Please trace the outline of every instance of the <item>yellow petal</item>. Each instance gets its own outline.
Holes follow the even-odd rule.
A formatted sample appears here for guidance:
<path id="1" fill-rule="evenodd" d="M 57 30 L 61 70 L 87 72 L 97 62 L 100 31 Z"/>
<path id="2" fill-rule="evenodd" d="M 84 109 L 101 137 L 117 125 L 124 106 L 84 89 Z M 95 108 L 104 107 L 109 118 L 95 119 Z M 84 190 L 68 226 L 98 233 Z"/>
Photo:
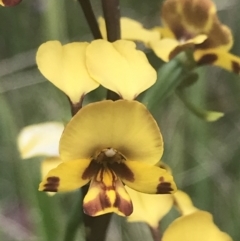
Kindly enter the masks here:
<path id="1" fill-rule="evenodd" d="M 231 72 L 238 74 L 240 73 L 240 59 L 239 57 L 225 51 L 221 49 L 207 49 L 205 50 L 198 50 L 194 52 L 194 58 L 198 65 L 200 65 L 211 64 L 225 69 Z"/>
<path id="2" fill-rule="evenodd" d="M 71 191 L 75 189 L 79 188 L 84 185 L 87 184 L 95 173 L 92 173 L 92 175 L 86 175 L 86 171 L 90 165 L 91 160 L 87 159 L 82 159 L 80 160 L 76 160 L 63 163 L 51 170 L 40 184 L 39 187 L 39 191 L 47 191 L 51 192 L 66 191 Z"/>
<path id="3" fill-rule="evenodd" d="M 149 47 L 153 50 L 156 55 L 164 61 L 167 62 L 170 60 L 170 54 L 174 49 L 180 45 L 180 44 L 177 40 L 168 38 L 167 38 L 156 41 L 152 41 L 149 43 Z"/>
<path id="4" fill-rule="evenodd" d="M 127 216 L 131 214 L 133 210 L 132 203 L 129 196 L 120 180 L 118 178 L 113 171 L 106 169 L 101 169 L 98 174 L 96 178 L 92 181 L 89 190 L 84 199 L 83 206 L 85 213 L 91 216 L 98 216 L 106 213 L 113 212 L 117 213 L 119 215 L 123 216 Z"/>
<path id="5" fill-rule="evenodd" d="M 18 147 L 22 158 L 28 158 L 36 156 L 44 155 L 49 156 L 56 156 L 60 155 L 58 150 L 60 138 L 63 131 L 64 127 L 62 123 L 54 122 L 48 122 L 46 123 L 45 123 L 33 125 L 28 126 L 22 129 L 18 137 Z"/>
<path id="6" fill-rule="evenodd" d="M 233 38 L 231 30 L 225 25 L 221 24 L 219 21 L 215 21 L 209 33 L 207 33 L 208 39 L 202 44 L 200 45 L 201 49 L 220 48 L 226 51 L 229 51 L 231 48 L 233 44 Z"/>
<path id="7" fill-rule="evenodd" d="M 55 168 L 62 163 L 62 159 L 61 161 L 60 157 L 48 157 L 50 158 L 46 158 L 41 164 L 41 176 L 43 180 L 46 175 L 47 177 L 47 175 L 51 170 Z"/>
<path id="8" fill-rule="evenodd" d="M 170 38 L 163 39 L 159 41 L 153 41 L 149 43 L 149 45 L 152 49 L 156 55 L 164 61 L 167 62 L 181 52 L 189 48 L 193 48 L 195 44 L 200 44 L 206 40 L 208 36 L 204 35 L 199 35 L 195 37 L 184 42 L 180 42 L 174 39 L 168 39 Z"/>
<path id="9" fill-rule="evenodd" d="M 41 163 L 41 178 L 44 179 L 44 178 L 48 173 L 50 171 L 55 168 L 62 163 L 62 160 L 58 157 L 50 157 L 46 159 Z M 51 192 L 47 192 L 47 194 L 51 196 L 55 195 L 55 193 Z"/>
<path id="10" fill-rule="evenodd" d="M 197 211 L 193 213 L 179 218 L 174 221 L 170 225 L 164 233 L 163 238 L 162 236 L 162 241 L 217 241 L 232 241 L 231 237 L 225 233 L 221 232 L 218 228 L 214 223 L 211 214 L 207 212 L 203 211 Z"/>
<path id="11" fill-rule="evenodd" d="M 134 42 L 129 41 L 125 40 L 119 40 L 113 43 L 108 42 L 104 40 L 95 40 L 87 47 L 86 56 L 86 62 L 88 70 L 93 79 L 94 79 L 106 88 L 111 90 L 115 92 L 125 99 L 131 100 L 135 98 L 142 92 L 147 89 L 155 83 L 157 77 L 156 72 L 153 68 L 149 63 L 145 55 L 142 51 L 136 50 L 136 46 Z"/>
<path id="12" fill-rule="evenodd" d="M 151 30 L 145 29 L 142 25 L 142 24 L 137 21 L 134 20 L 126 17 L 121 17 L 120 21 L 121 29 L 121 39 L 132 40 L 139 41 L 147 44 L 147 43 L 151 41 L 160 39 L 160 33 L 159 31 L 155 31 L 155 29 Z M 106 26 L 104 18 L 100 17 L 98 20 L 100 30 L 104 39 L 107 39 Z"/>
<path id="13" fill-rule="evenodd" d="M 207 38 L 208 36 L 204 34 L 201 34 L 194 37 L 195 38 L 190 39 L 187 41 L 185 42 L 189 43 L 200 44 L 204 42 Z"/>
<path id="14" fill-rule="evenodd" d="M 188 195 L 184 192 L 179 190 L 173 194 L 174 202 L 175 206 L 178 208 L 182 215 L 187 215 L 197 211 L 198 209 L 193 205 L 192 201 Z"/>
<path id="15" fill-rule="evenodd" d="M 145 222 L 153 228 L 157 228 L 158 226 L 159 221 L 169 212 L 172 207 L 173 203 L 173 198 L 171 194 L 167 195 L 157 195 L 141 193 L 134 190 L 126 186 L 125 187 L 125 188 L 129 194 L 133 204 L 134 210 L 133 208 L 133 213 L 129 216 L 127 220 L 130 222 Z"/>
<path id="16" fill-rule="evenodd" d="M 66 127 L 60 142 L 60 154 L 63 161 L 73 160 L 81 158 L 89 158 L 106 148 L 114 148 L 122 154 L 128 159 L 155 164 L 160 160 L 163 152 L 163 143 L 161 134 L 156 122 L 144 105 L 136 101 L 119 100 L 114 102 L 109 100 L 86 105 L 75 115 Z"/>
<path id="17" fill-rule="evenodd" d="M 50 41 L 45 43 L 40 46 L 37 52 L 36 59 L 38 67 L 40 71 L 45 77 L 57 87 L 63 91 L 70 98 L 73 103 L 78 103 L 83 95 L 93 90 L 100 85 L 90 77 L 87 71 L 85 63 L 85 57 L 86 49 L 89 43 L 73 43 L 67 44 L 62 46 L 60 42 L 56 41 Z"/>
<path id="18" fill-rule="evenodd" d="M 128 186 L 133 189 L 140 192 L 151 194 L 168 194 L 176 192 L 176 185 L 174 181 L 172 176 L 166 170 L 159 167 L 150 165 L 146 163 L 144 163 L 137 161 L 126 161 L 122 163 L 114 163 L 110 166 L 121 180 Z"/>
<path id="19" fill-rule="evenodd" d="M 155 27 L 151 30 L 158 31 L 159 33 L 161 38 L 167 38 L 174 39 L 176 38 L 174 34 L 169 28 L 165 27 Z"/>

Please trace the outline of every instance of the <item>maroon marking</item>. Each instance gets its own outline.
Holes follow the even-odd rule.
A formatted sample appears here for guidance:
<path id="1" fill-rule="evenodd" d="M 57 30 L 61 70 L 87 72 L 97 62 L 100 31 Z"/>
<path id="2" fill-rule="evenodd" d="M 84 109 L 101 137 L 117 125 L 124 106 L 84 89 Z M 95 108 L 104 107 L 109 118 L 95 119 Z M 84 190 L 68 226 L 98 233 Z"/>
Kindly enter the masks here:
<path id="1" fill-rule="evenodd" d="M 111 164 L 108 164 L 110 170 L 111 168 L 117 175 L 118 176 L 121 178 L 123 178 L 127 180 L 128 181 L 134 182 L 133 181 L 135 180 L 134 175 L 134 174 L 128 167 L 124 162 L 119 163 L 115 162 Z"/>
<path id="2" fill-rule="evenodd" d="M 22 0 L 3 0 L 3 2 L 4 6 L 8 6 L 9 7 L 14 6 L 20 3 Z"/>
<path id="3" fill-rule="evenodd" d="M 133 206 L 131 201 L 129 202 L 127 201 L 122 198 L 121 197 L 117 192 L 116 195 L 116 199 L 113 205 L 114 207 L 118 208 L 118 210 L 127 216 L 131 215 L 131 214 L 133 211 Z"/>
<path id="4" fill-rule="evenodd" d="M 102 165 L 93 160 L 92 160 L 89 165 L 85 170 L 82 175 L 82 179 L 87 180 L 85 179 L 90 179 L 97 174 L 100 169 Z"/>
<path id="5" fill-rule="evenodd" d="M 99 193 L 96 197 L 96 198 L 92 200 L 87 203 L 84 204 L 83 207 L 85 213 L 90 216 L 95 216 L 96 214 L 96 213 L 109 207 L 111 207 L 111 204 L 109 199 L 107 195 L 106 196 L 106 191 L 103 189 L 101 184 L 99 185 L 101 185 Z"/>
<path id="6" fill-rule="evenodd" d="M 164 182 L 164 177 L 162 175 L 159 179 L 159 180 L 161 183 Z"/>
<path id="7" fill-rule="evenodd" d="M 162 182 L 158 184 L 157 189 L 157 194 L 171 194 L 171 193 L 173 190 L 171 186 L 171 183 L 166 182 Z"/>
<path id="8" fill-rule="evenodd" d="M 47 183 L 43 186 L 46 188 L 42 191 L 54 192 L 57 192 L 58 191 L 57 187 L 58 188 L 60 180 L 60 178 L 58 177 L 52 176 L 54 177 L 48 177 L 47 179 Z"/>
<path id="9" fill-rule="evenodd" d="M 213 64 L 218 58 L 216 54 L 206 54 L 202 56 L 197 62 L 198 65 L 200 65 Z"/>
<path id="10" fill-rule="evenodd" d="M 231 66 L 234 73 L 239 74 L 240 72 L 240 64 L 234 61 L 231 61 Z"/>

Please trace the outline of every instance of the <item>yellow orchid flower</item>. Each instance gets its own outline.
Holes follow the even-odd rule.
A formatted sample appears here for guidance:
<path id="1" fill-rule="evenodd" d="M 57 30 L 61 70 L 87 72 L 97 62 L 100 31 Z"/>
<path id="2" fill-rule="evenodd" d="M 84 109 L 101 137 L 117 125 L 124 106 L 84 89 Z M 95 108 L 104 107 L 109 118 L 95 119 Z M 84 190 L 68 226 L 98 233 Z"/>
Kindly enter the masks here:
<path id="1" fill-rule="evenodd" d="M 22 0 L 0 0 L 0 5 L 9 7 L 14 6 L 20 3 Z"/>
<path id="2" fill-rule="evenodd" d="M 152 229 L 153 230 L 158 230 L 159 222 L 170 210 L 172 208 L 174 201 L 173 195 L 172 194 L 160 195 L 156 195 L 138 192 L 128 187 L 125 187 L 130 196 L 131 199 L 133 203 L 134 208 L 133 212 L 127 219 L 128 222 L 144 222 L 148 224 Z M 170 167 L 165 164 L 166 163 L 160 162 L 160 167 L 164 169 L 170 174 L 172 174 Z"/>
<path id="3" fill-rule="evenodd" d="M 175 204 L 177 205 L 182 214 L 182 216 L 174 220 L 168 227 L 163 234 L 162 241 L 193 241 L 191 240 L 198 241 L 232 241 L 232 238 L 228 234 L 223 232 L 214 224 L 212 215 L 208 212 L 200 210 L 193 206 L 192 202 L 188 195 L 182 191 L 178 191 L 173 195 Z"/>
<path id="4" fill-rule="evenodd" d="M 194 206 L 190 198 L 187 194 L 182 191 L 178 190 L 174 194 L 164 195 L 150 195 L 137 192 L 127 187 L 126 187 L 134 206 L 134 211 L 128 218 L 128 222 L 145 222 L 154 230 L 158 231 L 158 225 L 161 220 L 170 210 L 174 204 L 178 209 L 182 216 L 174 220 L 167 228 L 164 232 L 161 240 L 166 241 L 232 241 L 231 237 L 227 234 L 223 232 L 214 224 L 213 219 L 211 214 L 205 211 L 200 210 L 195 207 Z"/>
<path id="5" fill-rule="evenodd" d="M 41 164 L 41 174 L 42 178 L 45 177 L 50 170 L 58 166 L 62 162 L 59 156 L 59 143 L 64 127 L 63 123 L 55 122 L 49 122 L 45 123 L 37 124 L 28 126 L 22 129 L 18 137 L 18 147 L 22 158 L 25 159 L 38 156 L 48 156 Z"/>
<path id="6" fill-rule="evenodd" d="M 170 61 L 175 56 L 182 51 L 190 48 L 193 49 L 193 57 L 198 65 L 211 64 L 221 67 L 229 71 L 239 74 L 240 70 L 240 58 L 228 52 L 231 48 L 233 44 L 233 39 L 231 31 L 228 27 L 222 24 L 218 18 L 216 12 L 216 8 L 214 4 L 211 0 L 166 0 L 163 4 L 161 14 L 162 21 L 165 27 L 155 27 L 151 29 L 146 29 L 138 22 L 132 19 L 125 17 L 121 18 L 121 28 L 122 38 L 132 40 L 143 42 L 147 47 L 152 49 L 157 56 L 166 62 Z M 103 36 L 106 36 L 106 30 L 105 21 L 100 17 L 98 21 L 101 32 Z"/>
<path id="7" fill-rule="evenodd" d="M 36 59 L 39 70 L 44 76 L 56 86 L 68 95 L 72 103 L 75 104 L 79 102 L 84 96 L 86 94 L 99 86 L 99 84 L 115 92 L 124 99 L 132 100 L 139 94 L 154 84 L 157 78 L 156 72 L 149 63 L 144 53 L 136 49 L 135 43 L 125 40 L 119 40 L 113 43 L 111 43 L 105 40 L 96 40 L 89 43 L 71 43 L 62 46 L 59 41 L 50 41 L 45 43 L 40 46 L 37 52 Z"/>
<path id="8" fill-rule="evenodd" d="M 51 170 L 40 185 L 38 190 L 51 192 L 66 191 L 77 189 L 90 182 L 90 186 L 83 203 L 84 212 L 91 216 L 95 216 L 110 212 L 114 212 L 120 215 L 127 216 L 131 214 L 133 210 L 131 200 L 122 183 L 136 191 L 153 194 L 167 194 L 172 193 L 176 190 L 176 186 L 171 175 L 163 169 L 155 165 L 161 158 L 163 151 L 163 143 L 160 131 L 155 121 L 144 105 L 135 101 L 120 100 L 115 102 L 108 100 L 86 105 L 73 117 L 66 127 L 60 141 L 60 156 L 63 163 L 56 168 Z"/>
<path id="9" fill-rule="evenodd" d="M 128 222 L 144 222 L 154 229 L 158 229 L 158 225 L 160 220 L 169 212 L 173 205 L 174 200 L 171 194 L 163 195 L 156 195 L 141 193 L 134 190 L 128 187 L 125 187 L 133 203 L 134 209 L 133 208 L 133 213 L 127 218 Z"/>
<path id="10" fill-rule="evenodd" d="M 233 39 L 231 31 L 227 26 L 222 24 L 218 18 L 215 5 L 211 0 L 166 0 L 162 6 L 161 15 L 164 25 L 174 33 L 175 39 L 163 39 L 159 41 L 154 41 L 149 44 L 158 57 L 161 57 L 163 60 L 168 61 L 181 51 L 190 47 L 194 48 L 193 56 L 198 65 L 211 64 L 221 67 L 238 74 L 240 69 L 240 58 L 229 53 L 228 52 L 231 48 L 233 44 Z"/>

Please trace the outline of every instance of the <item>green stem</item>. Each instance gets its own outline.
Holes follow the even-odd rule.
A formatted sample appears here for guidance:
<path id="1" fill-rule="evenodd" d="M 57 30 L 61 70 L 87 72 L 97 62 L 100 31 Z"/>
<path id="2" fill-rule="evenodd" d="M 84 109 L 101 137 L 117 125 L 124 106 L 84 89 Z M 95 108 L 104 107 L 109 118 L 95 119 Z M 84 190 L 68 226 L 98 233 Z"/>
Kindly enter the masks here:
<path id="1" fill-rule="evenodd" d="M 79 208 L 80 206 L 81 208 L 82 198 L 82 194 L 80 191 L 78 194 L 78 197 L 70 215 L 67 225 L 64 238 L 63 241 L 71 241 L 75 239 L 77 229 L 79 228 L 82 218 L 82 213 Z"/>

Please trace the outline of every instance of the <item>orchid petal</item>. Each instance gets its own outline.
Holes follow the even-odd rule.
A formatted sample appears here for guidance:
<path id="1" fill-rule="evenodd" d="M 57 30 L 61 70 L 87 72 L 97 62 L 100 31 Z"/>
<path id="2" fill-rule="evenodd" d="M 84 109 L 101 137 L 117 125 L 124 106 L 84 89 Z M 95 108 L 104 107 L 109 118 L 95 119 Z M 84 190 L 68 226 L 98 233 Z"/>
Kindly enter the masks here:
<path id="1" fill-rule="evenodd" d="M 231 237 L 225 233 L 220 231 L 218 227 L 214 224 L 212 216 L 210 213 L 203 211 L 197 211 L 193 213 L 185 216 L 180 217 L 173 221 L 163 234 L 162 241 L 193 241 L 191 240 L 198 241 L 232 241 Z"/>
<path id="2" fill-rule="evenodd" d="M 51 170 L 40 184 L 39 187 L 39 191 L 57 192 L 60 191 L 71 191 L 79 188 L 88 183 L 91 179 L 96 173 L 90 173 L 93 175 L 88 175 L 87 176 L 86 171 L 90 165 L 91 161 L 90 159 L 83 159 L 79 160 L 76 160 L 62 163 L 55 168 Z"/>
<path id="3" fill-rule="evenodd" d="M 91 216 L 96 216 L 111 212 L 114 212 L 122 216 L 127 216 L 131 214 L 133 209 L 131 200 L 123 185 L 114 172 L 108 169 L 101 169 L 98 174 L 97 177 L 92 180 L 89 190 L 84 199 L 83 207 L 85 213 Z"/>
<path id="4" fill-rule="evenodd" d="M 119 95 L 124 99 L 131 100 L 135 99 L 140 93 L 152 86 L 155 82 L 157 78 L 156 72 L 152 66 L 149 63 L 145 55 L 142 51 L 136 50 L 136 46 L 134 42 L 129 41 L 125 40 L 119 40 L 115 42 L 111 43 L 104 40 L 95 40 L 87 47 L 86 56 L 86 63 L 90 76 L 106 88 L 111 90 L 115 92 Z"/>
<path id="5" fill-rule="evenodd" d="M 114 102 L 110 100 L 96 102 L 85 106 L 73 117 L 66 127 L 60 142 L 60 153 L 62 161 L 67 161 L 84 158 L 90 158 L 103 150 L 103 149 L 111 147 L 121 153 L 125 158 L 142 162 L 146 162 L 153 165 L 159 161 L 163 152 L 163 143 L 161 134 L 158 126 L 154 119 L 144 105 L 136 101 L 119 100 Z"/>
<path id="6" fill-rule="evenodd" d="M 225 69 L 231 72 L 238 74 L 240 73 L 240 59 L 239 57 L 225 51 L 226 50 L 218 49 L 208 49 L 204 50 L 196 50 L 194 53 L 194 58 L 198 65 L 202 65 L 211 64 Z"/>
<path id="7" fill-rule="evenodd" d="M 161 168 L 157 166 L 152 166 L 148 164 L 137 161 L 127 161 L 120 163 L 111 163 L 110 167 L 126 185 L 135 190 L 141 192 L 151 194 L 170 194 L 176 192 L 176 185 L 171 174 L 169 174 L 166 170 Z"/>
<path id="8" fill-rule="evenodd" d="M 173 196 L 169 194 L 170 195 L 159 195 L 147 194 L 135 191 L 127 186 L 125 186 L 125 188 L 129 194 L 134 206 L 133 213 L 128 217 L 128 221 L 131 222 L 145 222 L 149 224 L 152 228 L 157 228 L 158 226 L 159 221 L 169 212 L 172 207 L 173 203 Z"/>
<path id="9" fill-rule="evenodd" d="M 147 44 L 148 42 L 160 39 L 160 32 L 155 30 L 156 29 L 149 30 L 143 27 L 143 25 L 139 22 L 135 20 L 125 17 L 121 17 L 120 21 L 121 29 L 121 39 L 139 41 L 144 43 Z M 98 20 L 100 30 L 104 39 L 107 39 L 106 24 L 104 18 L 100 17 Z"/>
<path id="10" fill-rule="evenodd" d="M 60 138 L 63 131 L 64 127 L 62 123 L 54 122 L 46 122 L 48 123 L 44 123 L 32 125 L 23 128 L 18 137 L 18 147 L 22 158 L 26 159 L 27 158 L 44 155 L 49 156 L 56 156 L 60 155 L 58 150 Z"/>
<path id="11" fill-rule="evenodd" d="M 86 49 L 89 43 L 76 43 L 70 43 L 62 46 L 59 41 L 48 41 L 40 46 L 37 52 L 36 59 L 38 67 L 41 73 L 51 82 L 65 93 L 71 99 L 72 103 L 78 103 L 85 94 L 97 88 L 100 85 L 92 79 L 87 70 L 85 62 L 85 58 Z"/>

